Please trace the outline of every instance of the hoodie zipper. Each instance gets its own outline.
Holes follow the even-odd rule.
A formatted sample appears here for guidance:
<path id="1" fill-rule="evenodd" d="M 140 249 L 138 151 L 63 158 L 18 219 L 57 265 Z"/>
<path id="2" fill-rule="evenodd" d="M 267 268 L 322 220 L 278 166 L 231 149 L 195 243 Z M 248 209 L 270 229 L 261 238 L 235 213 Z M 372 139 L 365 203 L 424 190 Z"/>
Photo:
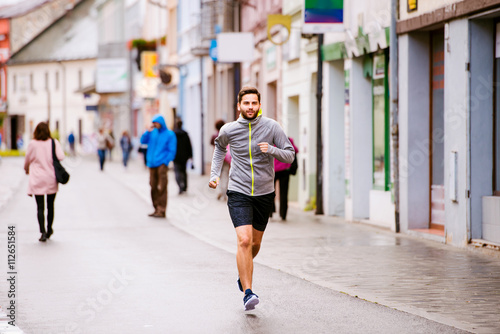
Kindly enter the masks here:
<path id="1" fill-rule="evenodd" d="M 251 124 L 249 121 L 249 150 L 250 158 L 251 176 L 252 180 L 251 189 L 251 194 L 253 197 L 254 193 L 254 174 L 252 157 L 252 153 L 251 136 Z"/>

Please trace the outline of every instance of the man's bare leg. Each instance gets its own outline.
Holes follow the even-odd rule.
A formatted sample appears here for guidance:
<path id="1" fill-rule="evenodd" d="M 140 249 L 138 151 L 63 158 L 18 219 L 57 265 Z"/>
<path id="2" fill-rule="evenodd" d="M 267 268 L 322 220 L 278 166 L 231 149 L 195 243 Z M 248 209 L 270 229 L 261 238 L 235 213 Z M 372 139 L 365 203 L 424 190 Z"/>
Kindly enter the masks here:
<path id="1" fill-rule="evenodd" d="M 252 289 L 253 265 L 253 258 L 258 254 L 264 232 L 256 230 L 250 225 L 244 225 L 236 228 L 238 242 L 237 253 L 237 264 L 240 280 L 244 291 L 247 289 Z"/>
<path id="2" fill-rule="evenodd" d="M 253 229 L 252 249 L 252 257 L 255 258 L 258 253 L 260 249 L 261 244 L 264 232 L 259 230 Z"/>
<path id="3" fill-rule="evenodd" d="M 237 266 L 241 283 L 244 291 L 247 289 L 251 289 L 252 284 L 253 266 L 253 257 L 252 253 L 253 245 L 253 229 L 252 225 L 243 225 L 235 228 L 237 236 L 237 251 L 236 256 Z"/>

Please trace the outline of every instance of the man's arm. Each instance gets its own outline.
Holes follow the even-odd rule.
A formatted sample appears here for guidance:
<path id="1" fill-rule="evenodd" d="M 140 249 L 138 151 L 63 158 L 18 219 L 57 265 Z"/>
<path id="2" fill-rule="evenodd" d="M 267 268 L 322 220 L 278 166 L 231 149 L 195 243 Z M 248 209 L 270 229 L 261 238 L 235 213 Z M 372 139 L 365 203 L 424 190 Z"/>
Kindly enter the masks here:
<path id="1" fill-rule="evenodd" d="M 226 154 L 226 148 L 228 144 L 228 139 L 226 131 L 225 126 L 220 130 L 219 135 L 215 140 L 215 147 L 212 160 L 210 181 L 209 182 L 209 186 L 212 188 L 217 188 L 218 180 L 220 176 L 224 159 Z"/>
<path id="2" fill-rule="evenodd" d="M 151 131 L 145 131 L 141 137 L 140 142 L 142 144 L 147 144 L 149 142 L 150 132 Z"/>

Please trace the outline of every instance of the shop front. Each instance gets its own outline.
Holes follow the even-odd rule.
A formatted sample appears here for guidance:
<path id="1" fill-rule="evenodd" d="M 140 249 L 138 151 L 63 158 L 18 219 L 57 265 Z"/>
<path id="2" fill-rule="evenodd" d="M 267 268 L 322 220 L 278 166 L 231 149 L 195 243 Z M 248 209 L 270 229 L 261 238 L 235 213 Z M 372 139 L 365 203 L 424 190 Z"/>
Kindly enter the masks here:
<path id="1" fill-rule="evenodd" d="M 329 131 L 325 151 L 328 174 L 325 178 L 328 190 L 326 196 L 328 204 L 327 214 L 342 216 L 351 221 L 360 221 L 388 228 L 395 228 L 395 212 L 392 188 L 390 146 L 391 148 L 389 101 L 389 52 L 386 28 L 368 35 L 361 33 L 358 38 L 324 45 L 323 56 L 327 64 L 325 87 L 326 91 L 325 107 L 327 111 L 325 121 L 333 131 Z"/>

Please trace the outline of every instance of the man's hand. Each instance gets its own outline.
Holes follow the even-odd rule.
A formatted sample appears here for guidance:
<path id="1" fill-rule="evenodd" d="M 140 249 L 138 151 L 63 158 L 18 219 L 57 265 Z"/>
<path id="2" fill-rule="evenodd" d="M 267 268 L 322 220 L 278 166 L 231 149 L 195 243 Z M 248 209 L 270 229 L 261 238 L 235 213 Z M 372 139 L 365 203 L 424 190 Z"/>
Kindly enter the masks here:
<path id="1" fill-rule="evenodd" d="M 218 185 L 219 181 L 219 178 L 218 178 L 214 181 L 209 182 L 209 187 L 213 189 L 216 189 Z"/>
<path id="2" fill-rule="evenodd" d="M 266 142 L 262 142 L 257 144 L 260 148 L 263 153 L 267 153 L 268 151 L 269 144 Z"/>
<path id="3" fill-rule="evenodd" d="M 153 123 L 152 123 L 148 126 L 147 130 L 151 132 L 155 127 Z"/>

